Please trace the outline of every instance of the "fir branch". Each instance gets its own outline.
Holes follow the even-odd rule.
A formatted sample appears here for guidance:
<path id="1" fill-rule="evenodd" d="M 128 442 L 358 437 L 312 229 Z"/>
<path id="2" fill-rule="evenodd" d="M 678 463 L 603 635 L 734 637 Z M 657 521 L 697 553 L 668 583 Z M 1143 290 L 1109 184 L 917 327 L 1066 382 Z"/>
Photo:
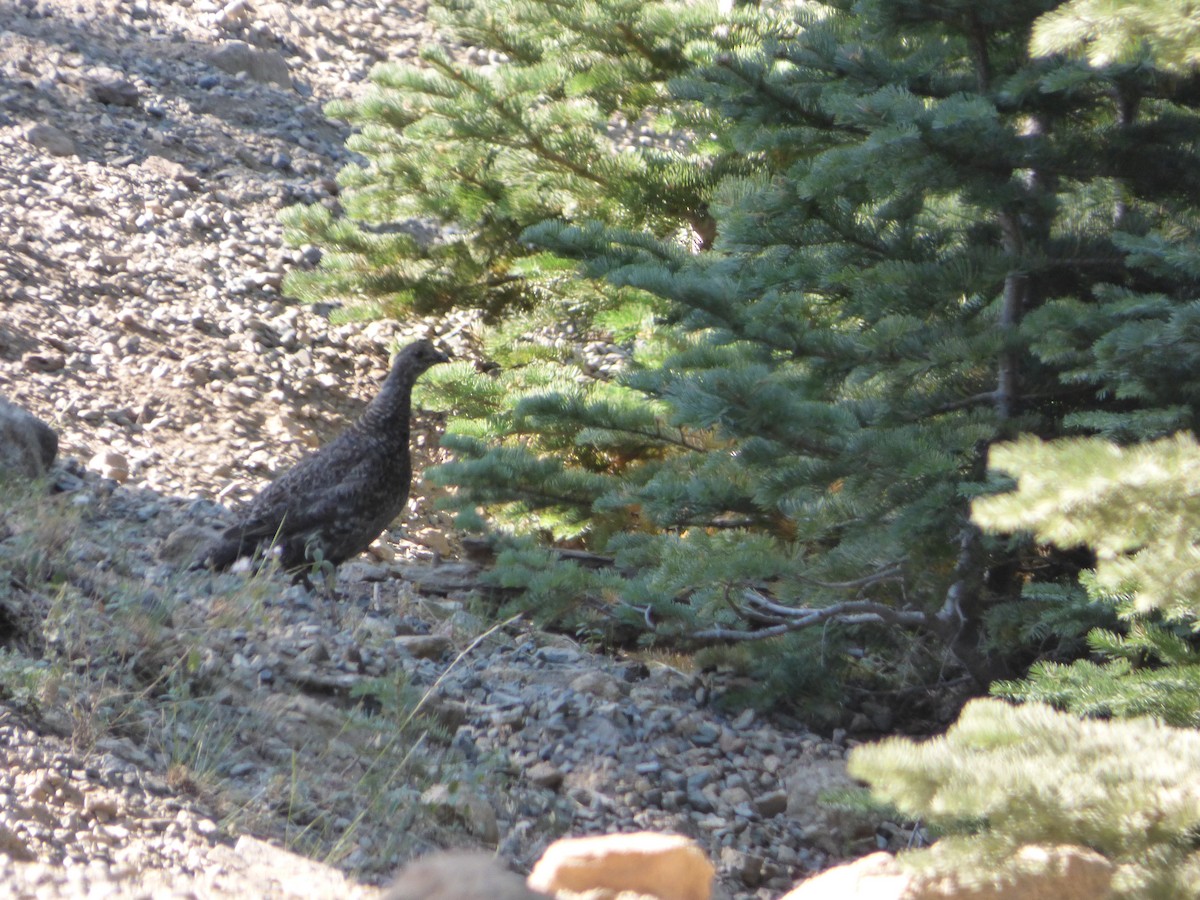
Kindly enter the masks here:
<path id="1" fill-rule="evenodd" d="M 757 75 L 752 75 L 744 65 L 735 64 L 735 57 L 730 54 L 723 54 L 716 59 L 717 65 L 739 78 L 748 89 L 761 95 L 772 105 L 786 109 L 795 119 L 819 132 L 836 132 L 850 136 L 864 138 L 870 134 L 870 129 L 852 125 L 814 107 L 805 105 L 767 78 L 760 69 Z"/>
<path id="2" fill-rule="evenodd" d="M 510 139 L 504 133 L 496 131 L 489 133 L 488 139 L 494 144 L 518 150 L 532 150 L 546 160 L 577 176 L 602 187 L 611 187 L 610 181 L 577 162 L 550 148 L 540 134 L 532 129 L 521 112 L 510 109 L 504 99 L 484 92 L 475 81 L 466 76 L 465 72 L 446 62 L 435 57 L 429 61 L 451 79 L 472 93 L 521 133 L 525 143 Z"/>
<path id="3" fill-rule="evenodd" d="M 642 57 L 647 62 L 656 69 L 664 68 L 664 61 L 661 55 L 654 52 L 652 48 L 647 45 L 640 34 L 625 21 L 616 23 L 618 33 L 626 46 Z"/>
<path id="4" fill-rule="evenodd" d="M 651 441 L 676 447 L 683 450 L 700 453 L 710 449 L 708 445 L 701 443 L 694 443 L 687 440 L 683 428 L 673 429 L 679 431 L 680 436 L 676 438 L 667 433 L 661 425 L 652 430 L 620 425 L 609 422 L 593 426 L 594 430 L 644 438 Z M 531 429 L 526 433 L 533 434 L 539 433 L 536 429 Z"/>

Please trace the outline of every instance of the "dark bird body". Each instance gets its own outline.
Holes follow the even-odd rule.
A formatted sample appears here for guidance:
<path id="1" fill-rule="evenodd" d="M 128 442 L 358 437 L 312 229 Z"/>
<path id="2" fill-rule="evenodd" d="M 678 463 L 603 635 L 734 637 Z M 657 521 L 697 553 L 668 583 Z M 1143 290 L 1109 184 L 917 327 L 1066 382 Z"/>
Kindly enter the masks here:
<path id="1" fill-rule="evenodd" d="M 431 366 L 449 360 L 427 340 L 408 345 L 397 355 L 381 389 L 359 418 L 335 439 L 274 480 L 240 511 L 238 520 L 203 557 L 200 564 L 221 569 L 261 549 L 273 548 L 284 570 L 294 570 L 323 560 L 335 566 L 365 550 L 403 510 L 407 502 L 412 472 L 409 442 L 412 385 Z"/>

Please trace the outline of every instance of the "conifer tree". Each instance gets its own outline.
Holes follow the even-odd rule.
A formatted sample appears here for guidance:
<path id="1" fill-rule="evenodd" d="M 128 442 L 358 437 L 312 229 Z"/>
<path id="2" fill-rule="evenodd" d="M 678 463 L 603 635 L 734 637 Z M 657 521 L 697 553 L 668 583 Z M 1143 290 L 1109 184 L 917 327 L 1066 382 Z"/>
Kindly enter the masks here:
<path id="1" fill-rule="evenodd" d="M 726 29 L 667 4 L 463 3 L 447 7 L 475 41 L 494 40 L 505 57 L 484 72 L 429 58 L 429 72 L 381 70 L 378 94 L 354 109 L 370 166 L 345 175 L 351 221 L 297 213 L 295 234 L 333 249 L 319 275 L 294 289 L 385 297 L 392 308 L 441 308 L 456 303 L 497 310 L 528 304 L 564 315 L 561 299 L 588 292 L 609 310 L 634 297 L 641 306 L 620 323 L 639 351 L 616 382 L 588 383 L 558 366 L 524 365 L 519 386 L 451 369 L 435 387 L 465 415 L 446 440 L 459 457 L 432 476 L 452 485 L 467 521 L 481 509 L 615 558 L 611 568 L 583 569 L 522 541 L 502 556 L 496 579 L 545 611 L 587 625 L 716 643 L 784 637 L 834 622 L 853 630 L 820 631 L 807 652 L 789 655 L 811 667 L 873 675 L 941 670 L 946 647 L 983 684 L 1003 671 L 1009 652 L 989 656 L 984 624 L 995 610 L 1021 601 L 1023 583 L 1057 583 L 1079 563 L 1012 538 L 985 536 L 969 518 L 970 499 L 1003 486 L 984 472 L 988 446 L 1028 431 L 1045 437 L 1093 432 L 1132 442 L 1195 427 L 1195 253 L 1197 166 L 1197 80 L 1140 58 L 1112 62 L 1030 54 L 1031 34 L 1054 0 L 870 0 L 796 4 L 785 23 L 765 4 Z M 683 156 L 610 159 L 601 136 L 614 116 L 633 117 L 666 110 L 696 138 Z M 413 214 L 456 226 L 444 239 L 423 246 L 394 227 Z M 665 54 L 647 51 L 673 14 L 684 26 Z M 842 654 L 840 639 L 872 640 L 873 654 Z M 896 637 L 902 628 L 935 638 L 915 646 Z M 563 260 L 577 259 L 586 278 L 573 279 Z"/>
<path id="2" fill-rule="evenodd" d="M 1028 49 L 1033 26 L 1053 2 L 949 2 L 934 5 L 875 0 L 800 7 L 797 33 L 692 69 L 672 83 L 677 95 L 715 109 L 729 128 L 725 139 L 757 164 L 755 172 L 724 178 L 710 200 L 718 231 L 713 251 L 696 257 L 661 239 L 604 226 L 549 222 L 525 232 L 534 243 L 580 259 L 589 273 L 669 299 L 683 336 L 674 355 L 623 380 L 650 400 L 637 429 L 615 424 L 604 407 L 586 408 L 564 395 L 538 399 L 541 422 L 577 418 L 581 435 L 649 433 L 704 436 L 585 498 L 579 515 L 625 512 L 624 533 L 597 542 L 637 577 L 620 588 L 628 616 L 708 642 L 769 637 L 832 621 L 906 626 L 934 634 L 984 683 L 1004 671 L 1004 658 L 988 657 L 983 630 L 991 609 L 1019 599 L 1021 583 L 1077 569 L 1071 558 L 1046 556 L 1008 539 L 985 538 L 969 519 L 969 498 L 997 489 L 984 474 L 987 447 L 1026 431 L 1046 436 L 1091 431 L 1135 441 L 1195 426 L 1196 362 L 1190 339 L 1198 275 L 1189 251 L 1179 251 L 1196 233 L 1196 80 L 1163 72 L 1146 59 L 1100 66 L 1066 56 L 1034 58 Z M 452 470 L 469 501 L 478 485 L 468 460 Z M 592 603 L 616 590 L 608 574 L 579 595 Z M 506 489 L 489 471 L 489 491 Z M 564 577 L 552 580 L 561 604 Z"/>

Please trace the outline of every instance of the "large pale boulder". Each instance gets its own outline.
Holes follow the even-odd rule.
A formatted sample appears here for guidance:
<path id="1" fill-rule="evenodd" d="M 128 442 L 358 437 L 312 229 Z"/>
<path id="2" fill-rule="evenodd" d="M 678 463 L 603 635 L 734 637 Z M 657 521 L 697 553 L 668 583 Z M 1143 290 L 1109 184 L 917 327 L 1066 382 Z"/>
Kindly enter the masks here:
<path id="1" fill-rule="evenodd" d="M 884 852 L 879 852 L 828 870 L 806 880 L 785 895 L 781 900 L 901 900 L 905 898 L 912 876 L 904 872 L 891 854 Z"/>
<path id="2" fill-rule="evenodd" d="M 905 900 L 1013 900 L 1107 900 L 1112 894 L 1113 863 L 1098 853 L 1083 847 L 1067 845 L 1051 846 L 1028 845 L 1017 851 L 1002 878 L 990 879 L 981 883 L 956 873 L 945 875 L 922 874 L 916 877 Z"/>
<path id="3" fill-rule="evenodd" d="M 582 893 L 595 890 L 626 891 L 665 900 L 710 900 L 715 868 L 693 841 L 685 837 L 642 832 L 631 834 L 562 839 L 549 846 L 528 878 L 529 888 L 549 894 L 564 890 Z"/>
<path id="4" fill-rule="evenodd" d="M 185 895 L 210 897 L 227 896 L 286 898 L 311 898 L 315 900 L 363 900 L 371 895 L 347 879 L 344 874 L 332 867 L 243 834 L 233 847 L 219 844 L 207 852 L 211 865 L 203 866 L 205 879 L 211 879 L 208 888 L 193 892 L 185 891 Z M 145 896 L 170 896 L 176 892 L 164 889 L 146 891 Z"/>
<path id="5" fill-rule="evenodd" d="M 781 900 L 1105 900 L 1110 897 L 1114 866 L 1109 860 L 1089 849 L 1066 845 L 1049 847 L 1030 845 L 1018 850 L 1002 875 L 972 878 L 949 869 L 912 872 L 905 870 L 889 853 L 877 853 L 829 870 L 807 880 L 785 895 Z"/>
<path id="6" fill-rule="evenodd" d="M 0 475 L 9 478 L 35 478 L 44 475 L 56 457 L 58 446 L 58 436 L 51 427 L 25 410 L 0 398 Z"/>

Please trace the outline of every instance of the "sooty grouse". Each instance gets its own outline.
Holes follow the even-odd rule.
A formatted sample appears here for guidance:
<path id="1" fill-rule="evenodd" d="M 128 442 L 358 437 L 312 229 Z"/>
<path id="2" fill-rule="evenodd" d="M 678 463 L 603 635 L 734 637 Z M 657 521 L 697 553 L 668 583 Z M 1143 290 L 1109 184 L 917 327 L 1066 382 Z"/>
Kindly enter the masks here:
<path id="1" fill-rule="evenodd" d="M 335 566 L 365 550 L 405 508 L 412 474 L 409 443 L 411 392 L 416 379 L 431 366 L 449 360 L 426 339 L 410 344 L 398 353 L 381 390 L 356 421 L 331 442 L 267 485 L 240 513 L 238 519 L 207 552 L 198 565 L 222 569 L 261 548 L 273 547 L 283 568 L 290 571 L 322 559 Z"/>

